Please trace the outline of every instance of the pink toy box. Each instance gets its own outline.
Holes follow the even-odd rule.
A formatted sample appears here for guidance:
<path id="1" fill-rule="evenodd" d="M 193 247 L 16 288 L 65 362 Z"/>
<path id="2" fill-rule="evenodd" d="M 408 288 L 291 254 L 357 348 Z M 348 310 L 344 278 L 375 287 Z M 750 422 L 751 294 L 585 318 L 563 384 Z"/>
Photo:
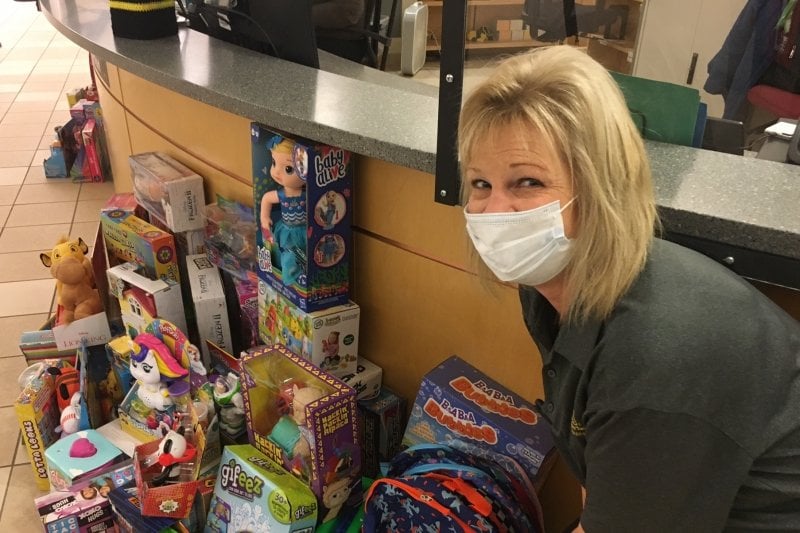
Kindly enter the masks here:
<path id="1" fill-rule="evenodd" d="M 349 260 L 351 252 L 352 188 L 350 153 L 342 149 L 305 140 L 287 138 L 253 122 L 251 130 L 255 218 L 261 231 L 257 231 L 258 275 L 306 313 L 347 303 L 349 286 Z"/>
<path id="2" fill-rule="evenodd" d="M 101 223 L 105 245 L 108 256 L 108 265 L 113 266 L 122 262 L 134 262 L 145 269 L 146 276 L 152 279 L 170 279 L 179 284 L 180 278 L 175 243 L 172 235 L 148 223 L 126 210 L 120 209 L 101 211 Z"/>
<path id="3" fill-rule="evenodd" d="M 132 172 L 134 191 L 137 201 L 149 211 L 165 222 L 172 231 L 179 232 L 204 229 L 205 221 L 201 213 L 205 203 L 203 187 L 203 178 L 190 169 L 167 154 L 159 152 L 148 152 L 129 156 L 129 164 Z"/>
<path id="4" fill-rule="evenodd" d="M 47 448 L 45 453 L 48 465 L 48 473 L 53 490 L 65 490 L 83 480 L 96 477 L 107 470 L 111 470 L 114 464 L 124 461 L 127 456 L 97 431 L 89 429 L 80 431 L 62 438 Z"/>
<path id="5" fill-rule="evenodd" d="M 340 377 L 357 371 L 360 307 L 352 302 L 308 313 L 303 311 L 265 282 L 259 281 L 259 331 L 262 341 L 267 344 L 281 343 L 296 354 L 304 357 L 327 372 Z"/>
<path id="6" fill-rule="evenodd" d="M 224 533 L 228 531 L 240 531 L 280 533 L 303 533 L 312 531 L 317 520 L 317 500 L 309 488 L 285 470 L 281 465 L 269 459 L 251 445 L 237 445 L 225 447 L 207 520 L 205 531 L 211 533 Z"/>
<path id="7" fill-rule="evenodd" d="M 489 378 L 457 356 L 452 356 L 428 373 L 423 379 L 403 437 L 403 445 L 408 446 L 423 443 L 444 443 L 456 439 L 490 448 L 497 452 L 510 456 L 526 469 L 532 482 L 536 483 L 545 476 L 554 448 L 550 427 L 534 412 L 533 407 L 517 395 Z"/>
<path id="8" fill-rule="evenodd" d="M 325 522 L 336 517 L 343 506 L 358 505 L 361 499 L 361 485 L 360 481 L 361 457 L 357 431 L 355 391 L 341 381 L 279 345 L 259 349 L 243 357 L 241 362 L 244 399 L 249 440 L 257 449 L 307 483 L 317 497 L 320 508 L 320 522 Z"/>

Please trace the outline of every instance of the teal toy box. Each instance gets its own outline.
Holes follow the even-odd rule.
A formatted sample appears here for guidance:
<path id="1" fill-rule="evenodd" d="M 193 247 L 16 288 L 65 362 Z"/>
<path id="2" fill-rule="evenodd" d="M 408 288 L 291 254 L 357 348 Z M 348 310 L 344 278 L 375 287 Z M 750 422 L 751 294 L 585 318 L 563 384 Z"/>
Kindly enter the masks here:
<path id="1" fill-rule="evenodd" d="M 251 126 L 251 135 L 255 215 L 259 228 L 256 234 L 258 276 L 304 311 L 309 312 L 347 303 L 349 287 L 349 260 L 351 253 L 352 187 L 350 153 L 346 150 L 276 133 L 254 122 Z"/>
<path id="2" fill-rule="evenodd" d="M 110 470 L 113 465 L 126 459 L 124 453 L 115 446 L 97 431 L 89 429 L 77 432 L 61 439 L 47 448 L 45 453 L 47 460 L 51 485 L 54 490 L 66 490 L 73 485 L 84 479 L 94 477 L 106 470 Z"/>
<path id="3" fill-rule="evenodd" d="M 222 457 L 205 527 L 205 533 L 223 533 L 237 531 L 284 533 L 296 532 L 312 533 L 317 520 L 317 501 L 310 488 L 276 463 L 250 445 L 226 446 Z"/>
<path id="4" fill-rule="evenodd" d="M 408 446 L 424 443 L 438 443 L 447 444 L 456 439 L 475 446 L 476 453 L 480 448 L 487 448 L 515 459 L 527 472 L 531 482 L 538 484 L 543 480 L 555 454 L 550 426 L 534 412 L 533 406 L 458 357 L 453 355 L 424 376 L 407 425 L 402 444 Z"/>

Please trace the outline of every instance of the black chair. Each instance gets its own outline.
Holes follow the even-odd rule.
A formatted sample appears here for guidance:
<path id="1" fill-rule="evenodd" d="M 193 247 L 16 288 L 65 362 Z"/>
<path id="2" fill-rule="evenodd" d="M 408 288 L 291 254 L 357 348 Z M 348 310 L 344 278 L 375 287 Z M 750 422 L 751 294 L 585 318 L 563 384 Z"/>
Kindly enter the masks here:
<path id="1" fill-rule="evenodd" d="M 367 43 L 365 59 L 364 63 L 380 70 L 385 70 L 388 56 L 392 40 L 392 35 L 397 8 L 398 0 L 391 0 L 391 8 L 388 15 L 388 18 L 385 29 L 381 27 L 382 11 L 382 0 L 367 0 L 365 8 L 365 24 L 364 33 L 367 39 Z M 377 58 L 380 49 L 380 60 Z"/>

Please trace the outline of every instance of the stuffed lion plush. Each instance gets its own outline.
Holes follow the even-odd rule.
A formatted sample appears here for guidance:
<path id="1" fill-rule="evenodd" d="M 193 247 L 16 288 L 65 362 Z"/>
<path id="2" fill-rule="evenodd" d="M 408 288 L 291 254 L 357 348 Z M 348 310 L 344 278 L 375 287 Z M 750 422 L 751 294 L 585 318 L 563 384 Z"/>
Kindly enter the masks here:
<path id="1" fill-rule="evenodd" d="M 62 237 L 50 253 L 41 253 L 40 258 L 43 264 L 50 269 L 51 274 L 57 281 L 56 288 L 57 302 L 62 308 L 60 323 L 67 324 L 79 319 L 101 312 L 103 308 L 98 292 L 95 287 L 93 273 L 90 261 L 86 255 L 88 251 L 88 246 L 81 238 L 70 241 L 66 237 Z"/>

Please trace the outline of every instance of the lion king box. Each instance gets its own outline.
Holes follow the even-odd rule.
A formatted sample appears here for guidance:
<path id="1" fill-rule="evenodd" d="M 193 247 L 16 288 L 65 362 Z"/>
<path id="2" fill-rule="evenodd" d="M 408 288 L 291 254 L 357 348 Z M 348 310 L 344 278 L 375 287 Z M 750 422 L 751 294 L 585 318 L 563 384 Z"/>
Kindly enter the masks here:
<path id="1" fill-rule="evenodd" d="M 317 501 L 310 488 L 283 468 L 250 445 L 226 446 L 223 454 L 205 528 L 205 533 L 219 533 L 229 531 L 268 531 L 272 533 L 312 532 L 317 519 Z"/>
<path id="2" fill-rule="evenodd" d="M 546 471 L 549 457 L 554 448 L 550 427 L 534 411 L 532 406 L 516 394 L 508 390 L 456 356 L 452 356 L 424 376 L 403 437 L 403 445 L 408 446 L 424 443 L 446 443 L 454 439 L 489 447 L 514 459 L 528 472 L 531 481 L 537 484 L 541 469 Z"/>

